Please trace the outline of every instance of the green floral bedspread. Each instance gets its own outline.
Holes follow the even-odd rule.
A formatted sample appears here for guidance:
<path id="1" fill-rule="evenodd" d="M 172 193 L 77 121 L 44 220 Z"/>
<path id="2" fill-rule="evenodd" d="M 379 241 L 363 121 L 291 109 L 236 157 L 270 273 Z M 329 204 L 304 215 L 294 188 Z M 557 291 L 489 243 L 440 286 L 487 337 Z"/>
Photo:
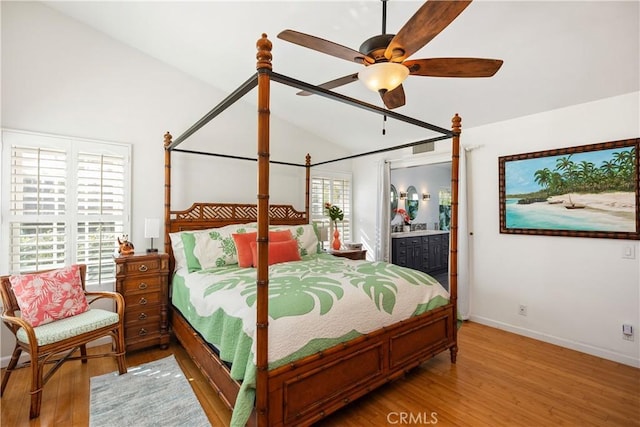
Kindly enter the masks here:
<path id="1" fill-rule="evenodd" d="M 271 369 L 337 344 L 444 305 L 448 302 L 449 294 L 435 279 L 425 273 L 382 262 L 355 261 L 324 254 L 305 256 L 302 261 L 273 264 L 269 269 L 269 365 Z M 232 419 L 232 425 L 244 425 L 252 409 L 255 389 L 255 338 L 256 270 L 235 265 L 209 269 L 191 273 L 178 271 L 172 283 L 172 303 L 204 338 L 219 349 L 221 359 L 232 364 L 231 373 L 233 378 L 243 381 Z"/>

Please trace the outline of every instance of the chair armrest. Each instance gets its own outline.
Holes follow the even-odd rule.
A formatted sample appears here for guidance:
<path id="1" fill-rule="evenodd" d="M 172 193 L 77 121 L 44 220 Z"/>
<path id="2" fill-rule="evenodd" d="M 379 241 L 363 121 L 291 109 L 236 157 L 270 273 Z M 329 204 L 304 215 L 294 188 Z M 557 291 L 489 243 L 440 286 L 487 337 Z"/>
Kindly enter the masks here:
<path id="1" fill-rule="evenodd" d="M 23 319 L 19 317 L 13 316 L 3 313 L 0 317 L 5 324 L 12 332 L 15 335 L 20 328 L 23 328 L 26 332 L 31 350 L 31 354 L 36 354 L 35 352 L 38 346 L 36 336 L 33 327 L 28 322 Z"/>
<path id="2" fill-rule="evenodd" d="M 16 332 L 19 328 L 24 328 L 25 330 L 32 329 L 33 329 L 31 325 L 23 319 L 19 317 L 13 316 L 8 315 L 3 313 L 0 317 L 3 321 L 10 324 L 15 327 Z M 9 328 L 12 329 L 14 328 Z"/>
<path id="3" fill-rule="evenodd" d="M 123 297 L 120 293 L 116 292 L 104 291 L 99 291 L 91 292 L 85 291 L 85 294 L 90 305 L 91 304 L 98 300 L 105 298 L 114 300 L 116 307 L 116 311 L 122 320 L 124 314 L 124 310 L 125 302 Z"/>

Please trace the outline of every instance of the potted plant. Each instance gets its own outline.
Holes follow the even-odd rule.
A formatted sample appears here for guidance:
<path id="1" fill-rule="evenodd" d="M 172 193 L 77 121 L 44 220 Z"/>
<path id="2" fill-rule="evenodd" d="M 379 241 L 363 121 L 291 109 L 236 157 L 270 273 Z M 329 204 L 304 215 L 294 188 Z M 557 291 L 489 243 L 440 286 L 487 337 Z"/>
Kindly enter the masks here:
<path id="1" fill-rule="evenodd" d="M 342 210 L 337 206 L 327 202 L 325 205 L 325 210 L 327 214 L 330 218 L 333 231 L 333 240 L 330 246 L 335 250 L 339 250 L 341 246 L 340 237 L 339 231 L 337 227 L 337 221 L 340 221 L 344 219 L 344 214 Z"/>

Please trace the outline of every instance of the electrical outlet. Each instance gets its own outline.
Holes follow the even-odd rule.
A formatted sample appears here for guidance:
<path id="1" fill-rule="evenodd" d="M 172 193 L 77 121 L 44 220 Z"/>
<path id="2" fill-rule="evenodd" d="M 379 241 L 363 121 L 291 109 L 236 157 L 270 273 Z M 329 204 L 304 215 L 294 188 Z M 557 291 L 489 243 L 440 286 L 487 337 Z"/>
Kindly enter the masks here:
<path id="1" fill-rule="evenodd" d="M 518 314 L 523 316 L 527 316 L 527 306 L 523 305 L 519 305 L 519 307 Z"/>
<path id="2" fill-rule="evenodd" d="M 633 326 L 630 324 L 623 324 L 622 327 L 622 338 L 625 340 L 630 341 L 634 341 Z"/>

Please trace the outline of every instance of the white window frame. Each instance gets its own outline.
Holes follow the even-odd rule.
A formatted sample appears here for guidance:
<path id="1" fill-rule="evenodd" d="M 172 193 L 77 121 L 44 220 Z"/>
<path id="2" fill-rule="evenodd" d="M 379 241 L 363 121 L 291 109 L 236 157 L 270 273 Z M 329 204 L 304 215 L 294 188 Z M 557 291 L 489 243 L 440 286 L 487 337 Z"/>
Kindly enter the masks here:
<path id="1" fill-rule="evenodd" d="M 100 221 L 104 218 L 100 215 L 80 215 L 77 210 L 77 201 L 75 190 L 78 186 L 77 171 L 79 153 L 89 153 L 97 155 L 122 156 L 124 160 L 124 206 L 122 218 L 116 217 L 123 222 L 123 230 L 130 230 L 131 214 L 131 145 L 111 142 L 9 129 L 2 129 L 2 158 L 0 164 L 1 190 L 0 205 L 0 234 L 8 237 L 0 239 L 0 274 L 12 274 L 18 271 L 11 271 L 10 260 L 10 223 L 22 220 L 47 223 L 58 221 L 66 223 L 65 230 L 65 253 L 64 262 L 66 266 L 77 262 L 76 246 L 77 240 L 77 224 L 83 222 Z M 11 175 L 11 155 L 13 146 L 66 151 L 67 160 L 65 214 L 61 215 L 25 216 L 13 214 L 10 209 Z M 88 281 L 86 285 L 94 290 L 113 290 L 115 283 L 115 277 L 108 277 L 107 280 L 101 279 L 100 283 Z M 114 249 L 118 245 L 114 241 Z"/>
<path id="2" fill-rule="evenodd" d="M 348 201 L 349 207 L 345 212 L 345 207 L 340 201 L 332 200 L 331 195 L 329 200 L 325 200 L 323 195 L 322 205 L 327 202 L 338 205 L 345 213 L 344 220 L 338 222 L 338 228 L 341 234 L 340 239 L 343 243 L 353 240 L 353 222 L 352 218 L 353 204 L 353 183 L 352 174 L 348 173 L 326 170 L 312 170 L 310 177 L 311 181 L 310 190 L 310 203 L 313 205 L 314 196 L 313 191 L 313 179 L 328 179 L 332 181 L 336 180 L 343 181 L 348 181 L 349 193 Z M 327 228 L 330 220 L 324 209 L 319 213 L 311 207 L 310 212 L 311 222 L 317 224 L 320 228 L 322 224 Z M 330 244 L 333 239 L 333 236 L 327 236 L 327 240 L 321 241 L 322 246 L 326 250 L 331 249 Z M 345 222 L 348 226 L 349 233 L 345 233 Z"/>

